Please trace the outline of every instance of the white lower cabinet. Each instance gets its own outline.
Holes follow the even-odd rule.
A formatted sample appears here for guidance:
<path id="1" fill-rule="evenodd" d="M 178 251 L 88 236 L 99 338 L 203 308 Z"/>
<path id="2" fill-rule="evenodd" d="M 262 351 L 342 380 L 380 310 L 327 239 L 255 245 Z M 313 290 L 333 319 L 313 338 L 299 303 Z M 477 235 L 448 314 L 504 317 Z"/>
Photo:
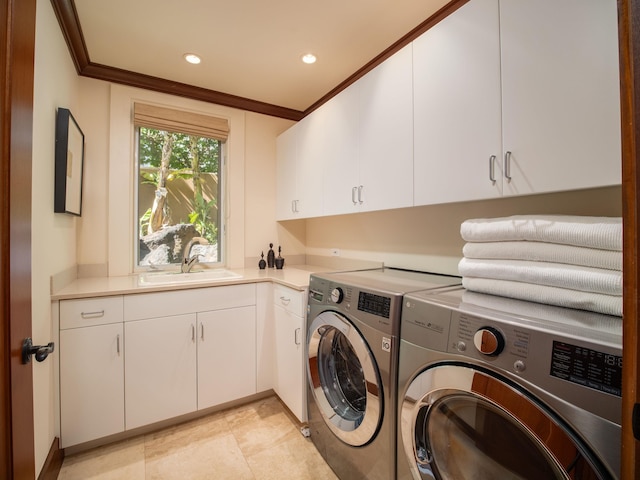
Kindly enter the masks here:
<path id="1" fill-rule="evenodd" d="M 206 408 L 251 395 L 256 393 L 256 306 L 245 307 L 197 313 L 198 335 L 197 356 L 198 376 L 197 385 L 198 409 Z"/>
<path id="2" fill-rule="evenodd" d="M 126 428 L 130 429 L 210 407 L 256 393 L 256 284 L 247 284 L 125 296 L 124 308 L 126 351 L 125 373 L 126 381 Z"/>
<path id="3" fill-rule="evenodd" d="M 61 445 L 65 448 L 246 397 L 257 393 L 257 305 L 255 283 L 177 291 L 60 301 L 60 338 L 59 342 L 60 378 Z M 261 391 L 271 388 L 271 373 L 264 370 Z M 265 320 L 264 297 L 261 302 L 261 321 Z"/>
<path id="4" fill-rule="evenodd" d="M 60 435 L 62 448 L 124 431 L 124 358 L 122 349 L 123 327 L 122 323 L 111 324 L 65 330 L 61 330 L 59 343 L 60 361 L 61 431 Z"/>
<path id="5" fill-rule="evenodd" d="M 197 410 L 196 373 L 196 313 L 134 321 L 125 323 L 125 386 L 126 428 L 131 429 L 191 412 Z"/>
<path id="6" fill-rule="evenodd" d="M 306 308 L 306 293 L 278 285 L 274 289 L 274 327 L 275 347 L 274 390 L 295 416 L 302 422 L 307 422 L 306 399 L 305 355 L 305 327 L 304 312 Z"/>
<path id="7" fill-rule="evenodd" d="M 106 297 L 97 299 L 81 300 L 66 300 L 60 302 L 60 335 L 58 348 L 60 365 L 60 441 L 63 448 L 121 432 L 125 430 L 124 417 L 124 369 L 122 297 Z"/>

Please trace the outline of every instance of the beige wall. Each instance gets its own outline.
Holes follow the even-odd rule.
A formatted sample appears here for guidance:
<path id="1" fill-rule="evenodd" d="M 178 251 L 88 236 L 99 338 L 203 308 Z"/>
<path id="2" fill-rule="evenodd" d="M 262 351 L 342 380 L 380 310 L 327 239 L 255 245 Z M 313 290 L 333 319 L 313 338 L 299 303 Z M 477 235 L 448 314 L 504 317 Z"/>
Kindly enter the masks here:
<path id="1" fill-rule="evenodd" d="M 75 268 L 76 262 L 78 217 L 53 212 L 54 186 L 54 158 L 56 109 L 60 107 L 69 108 L 80 125 L 83 126 L 84 120 L 79 94 L 79 81 L 51 6 L 51 2 L 47 0 L 37 0 L 33 133 L 32 228 L 32 336 L 35 344 L 45 344 L 52 340 L 57 341 L 56 332 L 51 316 L 50 289 L 50 278 L 53 274 Z M 36 472 L 41 470 L 56 433 L 55 369 L 57 360 L 57 352 L 43 363 L 33 362 L 34 404 L 34 427 Z"/>
<path id="2" fill-rule="evenodd" d="M 282 246 L 283 256 L 290 254 L 303 255 L 305 246 L 286 231 L 278 226 L 275 221 L 276 173 L 276 148 L 275 137 L 291 126 L 293 122 L 252 113 L 246 113 L 246 133 L 245 210 L 245 257 L 249 259 L 246 268 L 257 267 L 257 260 L 263 251 L 266 257 L 270 242 Z"/>

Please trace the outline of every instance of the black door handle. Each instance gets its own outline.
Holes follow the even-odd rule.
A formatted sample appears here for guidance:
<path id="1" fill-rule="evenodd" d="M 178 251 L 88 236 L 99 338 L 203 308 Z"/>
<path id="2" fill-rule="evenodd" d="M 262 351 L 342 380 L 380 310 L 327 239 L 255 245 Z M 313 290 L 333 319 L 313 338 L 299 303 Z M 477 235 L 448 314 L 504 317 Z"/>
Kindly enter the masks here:
<path id="1" fill-rule="evenodd" d="M 53 352 L 55 346 L 53 342 L 51 342 L 46 345 L 39 346 L 37 345 L 33 345 L 32 339 L 29 337 L 24 340 L 22 348 L 22 363 L 26 364 L 30 363 L 31 357 L 34 354 L 37 361 L 41 362 L 45 360 L 49 354 Z"/>

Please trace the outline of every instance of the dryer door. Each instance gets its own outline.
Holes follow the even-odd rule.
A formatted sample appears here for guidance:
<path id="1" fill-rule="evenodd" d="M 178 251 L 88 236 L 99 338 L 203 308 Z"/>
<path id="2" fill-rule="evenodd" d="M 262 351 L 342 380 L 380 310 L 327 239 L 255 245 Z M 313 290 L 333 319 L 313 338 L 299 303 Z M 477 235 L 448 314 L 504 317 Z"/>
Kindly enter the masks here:
<path id="1" fill-rule="evenodd" d="M 479 480 L 507 479 L 606 479 L 614 478 L 558 417 L 516 385 L 490 372 L 470 365 L 443 364 L 428 368 L 415 378 L 406 392 L 402 405 L 401 438 L 414 479 L 431 479 L 450 480 L 468 478 Z"/>
<path id="2" fill-rule="evenodd" d="M 308 339 L 308 358 L 307 373 L 313 396 L 325 422 L 333 433 L 344 442 L 352 446 L 363 446 L 374 438 L 380 425 L 383 411 L 382 396 L 382 387 L 378 370 L 373 355 L 361 334 L 348 319 L 335 312 L 327 311 L 317 316 L 310 325 Z"/>

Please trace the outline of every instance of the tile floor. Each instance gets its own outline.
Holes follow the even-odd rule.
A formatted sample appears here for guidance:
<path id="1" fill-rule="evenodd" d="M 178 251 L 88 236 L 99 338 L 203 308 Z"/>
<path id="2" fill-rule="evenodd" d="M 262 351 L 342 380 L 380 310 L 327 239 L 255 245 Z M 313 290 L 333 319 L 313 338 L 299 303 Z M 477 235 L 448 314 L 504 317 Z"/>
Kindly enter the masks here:
<path id="1" fill-rule="evenodd" d="M 173 427 L 66 457 L 59 475 L 58 480 L 158 480 L 163 479 L 196 480 L 203 479 L 264 480 L 278 480 L 289 479 L 338 480 L 309 439 L 303 437 L 297 426 L 276 397 L 269 397 L 232 409 L 223 411 Z"/>

